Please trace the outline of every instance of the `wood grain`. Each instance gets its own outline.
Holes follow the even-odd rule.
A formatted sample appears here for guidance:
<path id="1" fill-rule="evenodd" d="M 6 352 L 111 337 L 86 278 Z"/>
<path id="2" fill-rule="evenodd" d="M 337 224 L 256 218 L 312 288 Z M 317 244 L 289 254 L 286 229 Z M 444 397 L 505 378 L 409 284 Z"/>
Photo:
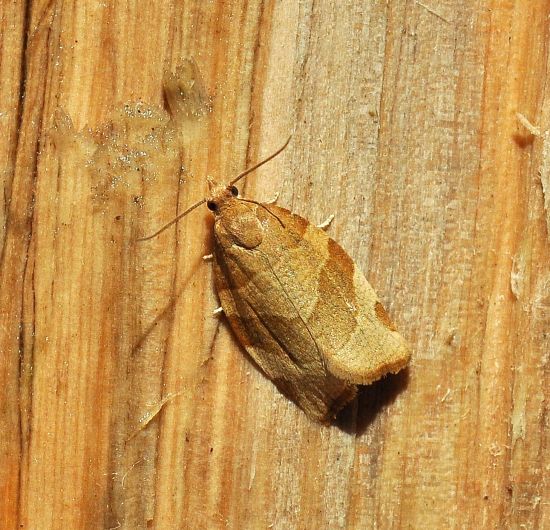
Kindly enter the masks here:
<path id="1" fill-rule="evenodd" d="M 1 242 L 0 413 L 0 527 L 5 528 L 327 528 L 550 528 L 549 459 L 550 243 L 550 7 L 546 1 L 348 2 L 237 1 L 109 2 L 40 0 L 0 3 Z M 205 194 L 207 173 L 223 181 L 277 148 L 292 131 L 294 137 L 286 152 L 246 180 L 243 195 L 264 201 L 280 190 L 279 203 L 317 223 L 336 213 L 329 232 L 363 268 L 395 324 L 414 347 L 409 371 L 368 387 L 334 427 L 325 428 L 311 422 L 246 360 L 223 318 L 210 316 L 216 305 L 209 266 L 200 258 L 211 250 L 211 220 L 204 208 L 146 245 L 135 242 Z M 170 129 L 163 93 L 163 78 L 188 56 L 197 60 L 213 105 L 209 118 Z M 518 112 L 541 131 L 536 136 L 517 119 Z"/>

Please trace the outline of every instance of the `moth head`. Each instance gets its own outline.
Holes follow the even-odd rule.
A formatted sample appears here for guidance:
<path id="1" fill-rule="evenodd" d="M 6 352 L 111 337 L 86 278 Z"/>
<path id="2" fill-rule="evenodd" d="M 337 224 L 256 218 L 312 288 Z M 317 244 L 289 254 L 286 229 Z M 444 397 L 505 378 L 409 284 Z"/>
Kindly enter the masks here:
<path id="1" fill-rule="evenodd" d="M 238 196 L 238 189 L 232 184 L 225 186 L 221 185 L 209 176 L 207 180 L 209 188 L 209 196 L 206 201 L 207 207 L 215 214 L 221 210 L 225 206 Z"/>

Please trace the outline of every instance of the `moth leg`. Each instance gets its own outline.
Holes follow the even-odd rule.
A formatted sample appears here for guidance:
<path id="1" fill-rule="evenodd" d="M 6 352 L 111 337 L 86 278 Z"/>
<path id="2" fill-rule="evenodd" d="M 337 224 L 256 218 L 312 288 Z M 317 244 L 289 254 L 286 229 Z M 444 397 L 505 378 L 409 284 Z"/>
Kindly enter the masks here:
<path id="1" fill-rule="evenodd" d="M 317 228 L 324 230 L 329 227 L 335 217 L 334 214 L 331 214 L 325 221 L 318 225 L 317 224 Z"/>
<path id="2" fill-rule="evenodd" d="M 202 259 L 205 261 L 212 261 L 213 257 L 213 254 L 207 254 L 209 255 L 204 255 Z"/>
<path id="3" fill-rule="evenodd" d="M 221 306 L 217 308 L 212 312 L 212 316 L 215 316 L 220 314 L 223 313 L 223 309 Z"/>
<path id="4" fill-rule="evenodd" d="M 280 192 L 277 192 L 271 199 L 264 202 L 264 204 L 270 205 L 276 203 L 280 195 Z"/>

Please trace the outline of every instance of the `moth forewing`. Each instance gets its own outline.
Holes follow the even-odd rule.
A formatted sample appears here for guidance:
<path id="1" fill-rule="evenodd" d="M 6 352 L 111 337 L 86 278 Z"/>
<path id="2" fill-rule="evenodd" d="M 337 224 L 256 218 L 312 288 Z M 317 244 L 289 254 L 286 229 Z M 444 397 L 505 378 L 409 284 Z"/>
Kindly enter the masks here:
<path id="1" fill-rule="evenodd" d="M 355 384 L 365 384 L 404 367 L 409 360 L 410 352 L 404 340 L 395 331 L 370 285 L 344 250 L 323 231 L 285 209 L 272 205 L 245 202 L 231 196 L 218 194 L 215 212 L 215 281 L 221 304 L 238 339 L 267 376 L 311 418 L 320 421 L 330 420 L 356 393 Z"/>
<path id="2" fill-rule="evenodd" d="M 356 327 L 347 343 L 337 350 L 327 351 L 326 359 L 330 370 L 333 374 L 355 383 L 364 385 L 372 383 L 389 373 L 396 373 L 405 367 L 410 360 L 411 352 L 409 345 L 402 336 L 398 333 L 373 289 L 368 282 L 359 268 L 355 266 L 354 276 L 353 274 L 355 294 L 354 313 L 356 320 Z"/>

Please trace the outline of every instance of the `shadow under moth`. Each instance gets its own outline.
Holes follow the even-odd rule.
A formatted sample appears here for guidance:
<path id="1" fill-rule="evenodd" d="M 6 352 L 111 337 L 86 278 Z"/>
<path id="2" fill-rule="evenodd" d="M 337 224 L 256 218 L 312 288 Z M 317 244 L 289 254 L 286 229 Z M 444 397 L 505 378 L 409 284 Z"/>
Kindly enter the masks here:
<path id="1" fill-rule="evenodd" d="M 396 373 L 407 365 L 410 358 L 410 348 L 394 326 L 376 294 L 358 267 L 344 250 L 322 230 L 301 217 L 273 204 L 261 203 L 240 197 L 234 183 L 280 153 L 288 142 L 283 147 L 266 159 L 240 174 L 225 187 L 209 179 L 210 195 L 189 208 L 146 239 L 154 237 L 204 202 L 214 215 L 214 279 L 221 306 L 238 340 L 259 367 L 283 394 L 295 402 L 310 419 L 325 423 L 330 422 L 341 409 L 355 397 L 358 385 L 367 385 L 390 373 Z"/>

